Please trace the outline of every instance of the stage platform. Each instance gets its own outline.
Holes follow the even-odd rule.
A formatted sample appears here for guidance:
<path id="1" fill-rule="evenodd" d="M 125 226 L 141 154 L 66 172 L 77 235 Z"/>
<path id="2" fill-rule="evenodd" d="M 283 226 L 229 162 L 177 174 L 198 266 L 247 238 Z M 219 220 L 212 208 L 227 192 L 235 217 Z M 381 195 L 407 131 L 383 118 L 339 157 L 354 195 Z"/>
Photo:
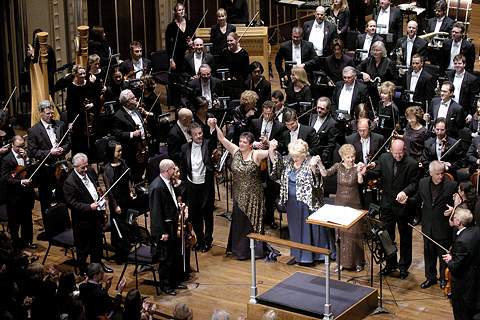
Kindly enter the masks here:
<path id="1" fill-rule="evenodd" d="M 258 296 L 256 304 L 249 303 L 247 307 L 247 319 L 260 319 L 262 314 L 267 310 L 272 309 L 276 310 L 281 320 L 300 319 L 304 320 L 311 319 L 320 319 L 323 317 L 325 300 L 325 278 L 301 272 L 296 272 L 264 293 Z M 330 300 L 332 307 L 332 311 L 335 319 L 362 319 L 370 314 L 377 306 L 377 289 L 365 286 L 357 285 L 341 281 L 330 279 Z"/>

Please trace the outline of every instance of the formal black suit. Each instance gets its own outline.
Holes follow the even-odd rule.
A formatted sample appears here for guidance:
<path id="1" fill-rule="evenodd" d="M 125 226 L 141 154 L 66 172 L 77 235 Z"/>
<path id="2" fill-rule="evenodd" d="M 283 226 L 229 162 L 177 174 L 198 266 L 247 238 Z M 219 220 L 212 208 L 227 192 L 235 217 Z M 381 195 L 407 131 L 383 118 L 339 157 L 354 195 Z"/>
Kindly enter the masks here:
<path id="1" fill-rule="evenodd" d="M 395 225 L 398 225 L 400 240 L 400 259 L 398 263 L 396 255 L 388 259 L 386 268 L 390 270 L 394 269 L 398 266 L 401 271 L 407 271 L 411 264 L 412 260 L 412 229 L 406 224 L 412 221 L 415 210 L 412 210 L 412 205 L 408 202 L 405 204 L 401 204 L 395 200 L 399 192 L 403 191 L 408 197 L 412 197 L 417 191 L 417 184 L 419 177 L 417 161 L 409 156 L 404 156 L 401 161 L 397 162 L 393 157 L 391 153 L 384 153 L 375 161 L 376 167 L 368 174 L 374 177 L 381 177 L 381 185 L 383 192 L 381 202 L 381 220 L 385 223 L 385 228 L 388 232 L 392 240 L 395 241 Z M 394 169 L 396 163 L 398 169 Z"/>
<path id="2" fill-rule="evenodd" d="M 320 153 L 319 140 L 318 136 L 313 128 L 299 123 L 298 134 L 297 138 L 303 140 L 308 143 L 309 148 L 309 152 L 312 156 L 321 154 Z M 281 152 L 285 156 L 288 152 L 288 145 L 291 141 L 291 136 L 289 130 L 285 130 L 283 133 L 282 142 L 279 152 Z"/>
<path id="3" fill-rule="evenodd" d="M 278 120 L 274 119 L 271 131 L 269 137 L 267 137 L 269 141 L 270 140 L 274 139 L 280 142 L 281 144 L 281 139 L 283 138 L 283 134 L 286 129 L 286 128 L 283 123 L 279 122 Z M 264 134 L 261 131 L 263 119 L 263 117 L 259 117 L 261 118 L 253 119 L 249 124 L 249 126 L 248 131 L 252 133 L 255 137 L 255 141 L 259 141 L 260 137 Z"/>
<path id="4" fill-rule="evenodd" d="M 453 27 L 454 21 L 454 20 L 447 16 L 444 16 L 439 32 L 445 32 L 450 34 L 451 31 Z M 435 31 L 436 23 L 437 23 L 437 19 L 438 18 L 435 17 L 428 19 L 426 25 L 426 30 L 425 28 L 426 33 L 430 33 Z"/>
<path id="5" fill-rule="evenodd" d="M 20 174 L 13 174 L 18 166 L 18 162 L 11 150 L 1 159 L 0 176 L 5 185 L 6 193 L 6 201 L 8 221 L 8 226 L 14 247 L 19 249 L 32 242 L 33 238 L 33 233 L 32 212 L 34 205 L 34 191 L 32 186 L 21 186 L 21 179 L 27 179 L 30 173 L 27 171 L 27 176 L 22 178 Z"/>
<path id="6" fill-rule="evenodd" d="M 452 100 L 449 100 L 449 106 L 448 111 L 446 116 L 447 126 L 447 135 L 452 137 L 457 138 L 459 130 L 464 127 L 465 121 L 465 116 L 463 108 L 459 104 Z M 432 99 L 430 105 L 429 112 L 432 122 L 433 122 L 437 119 L 438 115 L 439 108 L 441 103 L 441 97 L 436 97 Z"/>
<path id="7" fill-rule="evenodd" d="M 475 104 L 476 100 L 475 96 L 480 92 L 480 81 L 478 77 L 471 73 L 466 70 L 461 84 L 459 101 L 457 96 L 458 103 L 463 109 L 466 114 L 470 114 L 472 115 L 476 112 L 476 108 Z M 455 76 L 455 70 L 447 70 L 446 73 L 448 80 L 453 83 Z"/>
<path id="8" fill-rule="evenodd" d="M 195 71 L 194 52 L 190 52 L 185 55 L 184 70 L 188 75 L 193 76 L 197 74 Z M 212 71 L 212 73 L 214 73 L 215 67 L 214 58 L 211 54 L 204 52 L 203 51 L 201 64 L 207 64 L 211 67 Z"/>
<path id="9" fill-rule="evenodd" d="M 390 5 L 389 27 L 388 29 L 389 33 L 393 35 L 393 43 L 396 43 L 397 39 L 399 39 L 402 35 L 402 29 L 403 27 L 402 20 L 403 22 L 401 10 L 399 8 L 395 7 L 392 5 Z M 374 14 L 373 18 L 376 22 L 378 19 L 378 13 L 382 9 L 378 8 L 376 11 L 376 14 Z M 389 46 L 387 42 L 386 48 L 387 46 L 387 51 Z M 387 41 L 386 37 L 384 40 Z"/>
<path id="10" fill-rule="evenodd" d="M 427 56 L 427 47 L 428 43 L 427 41 L 416 36 L 414 40 L 411 52 L 410 61 L 410 65 L 412 60 L 413 55 L 417 53 L 424 57 L 425 59 Z M 398 39 L 396 45 L 395 49 L 400 48 L 402 49 L 402 57 L 401 61 L 403 65 L 406 65 L 407 59 L 407 43 L 408 37 L 406 36 L 401 37 L 403 38 Z"/>
<path id="11" fill-rule="evenodd" d="M 132 71 L 134 71 L 134 67 L 133 62 L 131 59 L 127 59 L 120 64 L 120 70 L 124 76 L 129 74 Z M 148 74 L 150 72 L 151 68 L 151 62 L 149 59 L 145 58 L 142 57 L 143 63 L 143 74 L 144 76 Z M 136 78 L 136 74 L 131 77 Z"/>
<path id="12" fill-rule="evenodd" d="M 333 23 L 323 20 L 324 25 L 324 29 L 323 48 L 322 56 L 327 56 L 331 54 L 331 50 L 330 46 L 333 39 L 337 38 L 337 28 Z M 311 21 L 306 21 L 303 25 L 303 39 L 307 41 L 309 40 L 310 34 L 315 20 L 309 20 Z"/>
<path id="13" fill-rule="evenodd" d="M 364 44 L 366 39 L 366 33 L 360 33 L 362 34 L 358 34 L 355 43 L 355 48 L 358 49 L 363 49 Z M 375 33 L 373 36 L 371 43 L 370 48 L 368 48 L 368 54 L 370 54 L 371 45 L 375 42 L 378 41 L 383 41 L 383 37 Z"/>
<path id="14" fill-rule="evenodd" d="M 201 146 L 201 153 L 203 165 L 205 166 L 205 179 L 204 183 L 196 184 L 192 182 L 192 148 L 193 142 L 185 143 L 182 147 L 182 160 L 181 167 L 182 179 L 186 184 L 186 203 L 189 208 L 189 218 L 192 222 L 193 227 L 197 238 L 197 242 L 199 249 L 205 245 L 211 246 L 213 239 L 213 231 L 214 223 L 213 216 L 215 192 L 214 181 L 215 166 L 212 162 L 211 156 L 213 151 L 216 147 L 217 139 L 203 139 Z"/>
<path id="15" fill-rule="evenodd" d="M 169 132 L 167 138 L 168 152 L 169 158 L 177 164 L 181 164 L 182 155 L 181 146 L 188 142 L 185 136 L 178 123 L 175 123 Z"/>
<path id="16" fill-rule="evenodd" d="M 349 114 L 353 117 L 355 108 L 359 103 L 364 103 L 368 100 L 368 95 L 367 86 L 359 81 L 355 80 L 351 103 L 350 108 Z M 345 83 L 344 81 L 340 81 L 335 84 L 335 88 L 332 97 L 332 110 L 335 111 L 339 109 L 339 105 L 340 95 Z"/>
<path id="17" fill-rule="evenodd" d="M 333 163 L 333 154 L 338 144 L 340 132 L 337 128 L 337 121 L 333 118 L 331 114 L 327 114 L 326 118 L 319 128 L 316 132 L 319 139 L 319 154 L 321 157 L 322 161 L 326 167 L 330 167 Z M 318 113 L 311 113 L 309 121 L 309 126 L 313 128 L 319 116 Z"/>
<path id="18" fill-rule="evenodd" d="M 131 132 L 133 132 L 139 129 L 132 117 L 128 114 L 124 107 L 121 107 L 115 114 L 112 121 L 112 127 L 113 133 L 117 140 L 122 144 L 123 150 L 123 158 L 126 162 L 129 168 L 131 168 L 131 178 L 133 182 L 139 182 L 146 168 L 148 156 L 144 157 L 137 157 L 139 148 L 144 142 L 141 137 L 130 137 Z M 133 110 L 139 117 L 145 132 L 145 136 L 147 134 L 143 118 L 136 110 Z"/>
<path id="19" fill-rule="evenodd" d="M 66 203 L 71 211 L 72 222 L 74 238 L 77 254 L 77 259 L 81 270 L 86 268 L 87 264 L 86 261 L 89 254 L 90 256 L 90 262 L 101 262 L 102 254 L 102 249 L 103 231 L 102 226 L 104 219 L 104 210 L 92 210 L 90 205 L 96 201 L 89 192 L 84 183 L 74 169 L 64 182 L 63 189 Z M 89 170 L 87 173 L 91 184 L 92 182 L 97 189 L 98 185 L 94 171 Z"/>
<path id="20" fill-rule="evenodd" d="M 478 137 L 473 138 L 470 146 L 467 152 L 467 161 L 470 166 L 471 169 L 474 170 L 478 168 L 479 166 L 476 161 L 480 158 L 480 136 L 476 136 Z"/>
<path id="21" fill-rule="evenodd" d="M 287 75 L 290 76 L 291 66 L 287 65 L 284 69 L 283 63 L 286 61 L 292 61 L 293 59 L 292 55 L 293 49 L 293 42 L 291 40 L 281 43 L 278 51 L 275 57 L 275 66 L 280 78 L 282 78 Z M 300 45 L 301 47 L 301 62 L 306 64 L 307 68 L 311 66 L 314 62 L 314 60 L 317 56 L 312 43 L 306 40 L 302 40 Z"/>
<path id="22" fill-rule="evenodd" d="M 153 182 L 149 185 L 149 206 L 151 214 L 151 225 L 152 235 L 157 245 L 155 254 L 160 261 L 159 266 L 159 275 L 163 286 L 169 287 L 173 289 L 180 280 L 180 273 L 181 265 L 179 264 L 180 248 L 180 244 L 177 238 L 178 212 L 177 206 L 167 185 L 161 176 L 157 176 Z M 168 234 L 168 240 L 162 242 L 161 238 L 163 234 Z"/>
<path id="23" fill-rule="evenodd" d="M 346 143 L 353 145 L 356 151 L 355 162 L 364 162 L 362 148 L 361 138 L 358 133 L 354 133 L 346 137 Z M 369 143 L 370 149 L 368 155 L 372 156 L 376 154 L 380 149 L 385 142 L 385 138 L 380 134 L 374 132 L 370 132 L 370 145 Z M 381 154 L 384 150 L 379 153 Z"/>
<path id="24" fill-rule="evenodd" d="M 55 176 L 55 167 L 47 166 L 42 166 L 42 167 L 37 174 L 36 181 L 38 184 L 38 188 L 41 207 L 42 217 L 45 222 L 45 212 L 50 206 L 53 199 L 52 192 L 55 188 L 55 196 L 60 202 L 63 198 L 61 187 L 57 183 Z M 48 154 L 53 147 L 45 127 L 41 121 L 40 121 L 27 131 L 27 148 L 28 156 L 41 162 Z M 57 161 L 64 159 L 65 155 L 70 151 L 70 135 L 67 135 L 60 146 L 65 150 L 61 156 L 54 156 L 50 155 L 45 164 L 49 165 Z M 57 144 L 67 131 L 67 126 L 61 121 L 51 120 L 50 124 L 55 133 Z"/>
<path id="25" fill-rule="evenodd" d="M 452 276 L 452 303 L 455 319 L 478 319 L 480 315 L 480 256 L 478 253 L 480 249 L 480 232 L 478 226 L 472 226 L 462 230 L 453 243 L 451 251 L 452 259 L 447 264 Z"/>
<path id="26" fill-rule="evenodd" d="M 197 78 L 189 81 L 188 86 L 194 90 L 190 93 L 188 97 L 184 97 L 184 103 L 185 105 L 188 99 L 191 104 L 193 104 L 193 99 L 198 96 L 203 96 L 202 92 L 201 81 L 203 81 L 199 78 Z M 210 81 L 210 95 L 212 99 L 216 96 L 220 96 L 222 91 L 222 81 L 219 79 L 215 77 L 211 77 L 209 83 Z"/>
<path id="27" fill-rule="evenodd" d="M 466 59 L 466 65 L 465 69 L 470 72 L 473 72 L 474 68 L 475 60 L 475 46 L 470 42 L 466 40 L 462 40 L 460 50 L 460 54 L 464 55 Z M 443 60 L 441 62 L 440 67 L 442 71 L 446 71 L 449 65 L 451 58 L 451 50 L 453 39 L 446 39 L 443 43 L 441 50 L 441 56 Z"/>
<path id="28" fill-rule="evenodd" d="M 426 102 L 430 103 L 431 99 L 435 96 L 435 80 L 433 76 L 424 69 L 422 70 L 416 84 L 413 96 L 413 102 L 422 102 L 424 106 Z M 404 78 L 404 89 L 411 90 L 410 86 L 412 74 L 412 70 L 410 68 L 409 71 L 405 74 Z"/>
<path id="29" fill-rule="evenodd" d="M 440 184 L 434 185 L 431 177 L 426 177 L 421 179 L 419 183 L 417 196 L 418 200 L 422 202 L 422 231 L 430 237 L 446 248 L 450 247 L 452 239 L 452 229 L 449 224 L 449 217 L 445 217 L 444 212 L 447 208 L 447 204 L 453 207 L 453 195 L 457 189 L 457 183 L 449 180 L 444 177 Z M 440 267 L 439 271 L 440 279 L 445 280 L 445 269 L 446 265 L 442 258 L 444 251 L 425 237 L 424 244 L 425 276 L 427 280 L 437 281 L 437 257 L 440 262 Z"/>
<path id="30" fill-rule="evenodd" d="M 449 162 L 453 165 L 448 171 L 454 175 L 459 166 L 458 164 L 462 159 L 463 155 L 460 146 L 455 147 L 455 149 L 447 153 L 447 151 L 458 141 L 451 137 L 447 137 L 444 150 L 442 153 L 442 161 Z M 436 137 L 431 137 L 425 141 L 423 153 L 421 158 L 421 162 L 424 168 L 428 168 L 431 162 L 438 159 L 436 151 L 437 151 Z"/>

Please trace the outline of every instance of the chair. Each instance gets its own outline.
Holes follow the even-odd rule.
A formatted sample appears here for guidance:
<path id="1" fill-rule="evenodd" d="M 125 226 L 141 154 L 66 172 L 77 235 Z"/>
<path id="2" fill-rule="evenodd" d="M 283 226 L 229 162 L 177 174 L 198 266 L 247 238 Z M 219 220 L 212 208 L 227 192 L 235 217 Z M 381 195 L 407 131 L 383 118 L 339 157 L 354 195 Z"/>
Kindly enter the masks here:
<path id="1" fill-rule="evenodd" d="M 168 77 L 169 73 L 168 72 L 170 68 L 170 60 L 168 54 L 166 50 L 159 50 L 161 51 L 152 52 L 150 58 L 151 56 L 152 69 L 155 74 L 155 80 L 159 83 L 164 85 L 168 84 Z"/>
<path id="2" fill-rule="evenodd" d="M 128 255 L 123 269 L 118 281 L 117 286 L 123 277 L 126 270 L 129 264 L 135 265 L 135 271 L 134 271 L 136 283 L 136 287 L 138 290 L 138 266 L 144 266 L 150 268 L 153 276 L 156 294 L 159 295 L 158 283 L 156 279 L 155 266 L 156 262 L 155 255 L 155 244 L 148 230 L 141 226 L 134 224 L 129 224 L 118 220 L 114 218 L 115 232 L 118 232 L 121 238 L 125 238 L 129 244 L 129 246 L 133 248 Z"/>
<path id="3" fill-rule="evenodd" d="M 71 227 L 71 222 L 67 206 L 63 202 L 46 210 L 44 224 L 46 240 L 48 240 L 49 244 L 42 263 L 44 265 L 51 247 L 54 246 L 60 247 L 65 249 L 65 256 L 69 250 L 71 251 L 73 260 L 76 262 L 74 247 L 74 241 L 73 230 Z M 75 269 L 77 264 L 75 262 Z"/>

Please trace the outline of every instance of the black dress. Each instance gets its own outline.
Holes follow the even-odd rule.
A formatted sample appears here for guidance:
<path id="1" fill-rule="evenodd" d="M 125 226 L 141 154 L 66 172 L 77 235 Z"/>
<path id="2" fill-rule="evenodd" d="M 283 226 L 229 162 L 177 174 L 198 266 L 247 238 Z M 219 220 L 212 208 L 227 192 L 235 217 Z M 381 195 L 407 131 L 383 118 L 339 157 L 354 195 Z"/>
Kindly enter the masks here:
<path id="1" fill-rule="evenodd" d="M 249 73 L 249 55 L 247 51 L 242 48 L 239 52 L 234 53 L 227 49 L 223 50 L 220 59 L 221 63 L 220 63 L 223 68 L 228 68 L 230 73 L 230 77 L 238 80 L 242 85 L 247 78 Z"/>
<path id="2" fill-rule="evenodd" d="M 386 138 L 390 136 L 395 127 L 395 124 L 399 123 L 399 112 L 397 106 L 393 102 L 388 106 L 384 106 L 381 101 L 378 106 L 377 112 L 378 120 L 378 126 L 376 131 L 381 134 Z"/>
<path id="3" fill-rule="evenodd" d="M 255 91 L 259 97 L 257 101 L 257 110 L 261 110 L 262 104 L 266 101 L 270 100 L 271 96 L 271 83 L 262 76 L 262 79 L 255 85 L 252 80 L 250 74 L 244 84 L 245 88 L 245 89 Z"/>
<path id="4" fill-rule="evenodd" d="M 228 34 L 232 32 L 236 32 L 236 28 L 234 25 L 230 24 L 227 23 L 226 30 L 225 34 L 224 32 L 223 34 L 218 24 L 216 24 L 211 27 L 210 34 L 210 42 L 212 43 L 211 52 L 210 52 L 215 58 L 219 56 L 226 47 L 226 39 Z"/>

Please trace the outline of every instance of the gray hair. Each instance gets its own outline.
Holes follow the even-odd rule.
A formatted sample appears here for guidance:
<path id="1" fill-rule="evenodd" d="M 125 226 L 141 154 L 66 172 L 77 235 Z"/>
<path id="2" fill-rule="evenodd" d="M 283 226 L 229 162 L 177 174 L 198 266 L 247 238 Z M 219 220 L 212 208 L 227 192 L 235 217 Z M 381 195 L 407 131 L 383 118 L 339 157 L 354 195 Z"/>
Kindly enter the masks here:
<path id="1" fill-rule="evenodd" d="M 74 155 L 72 159 L 72 163 L 74 167 L 78 166 L 78 163 L 81 161 L 79 160 L 86 159 L 88 162 L 88 158 L 86 154 L 82 153 L 78 153 Z"/>
<path id="2" fill-rule="evenodd" d="M 381 41 L 375 41 L 371 46 L 370 54 L 372 54 L 373 50 L 377 48 L 380 48 L 382 52 L 382 57 L 386 57 L 387 55 L 387 51 L 385 46 L 383 42 Z"/>
<path id="3" fill-rule="evenodd" d="M 126 89 L 122 91 L 121 92 L 119 96 L 119 101 L 121 105 L 125 105 L 128 100 L 130 99 L 129 94 L 129 93 L 133 94 L 133 93 L 130 89 Z"/>
<path id="4" fill-rule="evenodd" d="M 168 159 L 164 159 L 159 163 L 159 167 L 160 173 L 164 172 L 168 170 L 174 166 L 175 164 L 172 160 Z"/>
<path id="5" fill-rule="evenodd" d="M 350 66 L 346 66 L 342 71 L 342 75 L 344 75 L 350 72 L 354 74 L 356 77 L 357 71 L 354 67 Z"/>
<path id="6" fill-rule="evenodd" d="M 215 309 L 213 313 L 212 312 L 211 320 L 230 320 L 230 314 L 226 311 L 222 309 Z"/>
<path id="7" fill-rule="evenodd" d="M 471 211 L 470 210 L 465 208 L 461 208 L 457 207 L 454 212 L 455 218 L 457 218 L 463 226 L 467 226 L 471 223 L 473 219 L 473 215 Z"/>
<path id="8" fill-rule="evenodd" d="M 301 27 L 297 26 L 296 26 L 292 28 L 292 33 L 300 33 L 301 36 L 303 33 L 303 29 Z"/>
<path id="9" fill-rule="evenodd" d="M 53 104 L 48 100 L 41 100 L 38 105 L 38 110 L 39 112 L 43 112 L 44 110 L 50 108 L 48 109 L 53 109 Z"/>
<path id="10" fill-rule="evenodd" d="M 437 160 L 433 160 L 429 165 L 429 171 L 431 172 L 435 170 L 442 170 L 442 172 L 444 171 L 445 167 L 443 163 Z"/>
<path id="11" fill-rule="evenodd" d="M 100 263 L 90 263 L 87 267 L 86 273 L 89 279 L 91 279 L 96 275 L 103 273 L 103 269 Z"/>

